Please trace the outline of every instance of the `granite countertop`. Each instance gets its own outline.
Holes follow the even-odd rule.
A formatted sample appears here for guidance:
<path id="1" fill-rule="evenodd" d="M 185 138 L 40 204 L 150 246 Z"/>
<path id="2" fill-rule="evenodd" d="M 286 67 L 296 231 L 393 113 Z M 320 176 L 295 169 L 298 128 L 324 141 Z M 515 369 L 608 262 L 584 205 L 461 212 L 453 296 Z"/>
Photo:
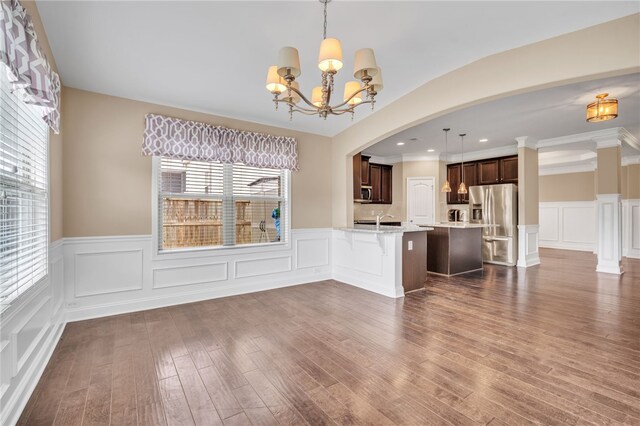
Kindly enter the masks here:
<path id="1" fill-rule="evenodd" d="M 440 222 L 442 223 L 437 223 L 429 226 L 435 227 L 446 228 L 483 228 L 490 227 L 498 225 L 479 224 L 475 223 L 463 222 Z"/>
<path id="2" fill-rule="evenodd" d="M 388 226 L 382 225 L 378 228 L 374 225 L 355 225 L 352 227 L 344 227 L 334 228 L 334 229 L 343 231 L 352 232 L 372 233 L 377 234 L 390 234 L 395 233 L 416 232 L 429 231 L 434 229 L 431 227 L 421 227 L 413 225 L 395 226 Z"/>

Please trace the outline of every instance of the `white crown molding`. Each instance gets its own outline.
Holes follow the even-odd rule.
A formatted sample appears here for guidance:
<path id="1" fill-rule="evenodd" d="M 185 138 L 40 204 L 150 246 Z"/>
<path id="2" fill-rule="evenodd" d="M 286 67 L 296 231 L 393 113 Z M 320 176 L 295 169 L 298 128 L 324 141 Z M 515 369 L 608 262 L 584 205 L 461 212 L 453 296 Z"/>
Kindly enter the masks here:
<path id="1" fill-rule="evenodd" d="M 587 172 L 592 172 L 596 170 L 596 164 L 580 164 L 578 165 L 574 165 L 547 167 L 543 167 L 539 168 L 539 175 L 541 176 L 552 175 L 565 174 Z"/>
<path id="2" fill-rule="evenodd" d="M 624 157 L 622 159 L 622 166 L 634 165 L 635 164 L 640 164 L 640 155 L 636 156 L 632 156 Z"/>
<path id="3" fill-rule="evenodd" d="M 439 154 L 423 155 L 407 154 L 409 155 L 403 155 L 402 157 L 402 161 L 441 161 L 441 155 Z"/>
<path id="4" fill-rule="evenodd" d="M 495 148 L 487 149 L 480 151 L 476 151 L 464 153 L 464 157 L 465 161 L 473 161 L 503 156 L 513 155 L 517 154 L 517 147 L 514 143 L 513 145 Z M 453 154 L 449 156 L 449 163 L 456 163 L 462 160 L 462 154 Z"/>
<path id="5" fill-rule="evenodd" d="M 522 136 L 514 138 L 517 142 L 517 147 L 520 148 L 527 148 L 536 150 L 538 149 L 538 145 L 537 140 L 529 136 Z"/>
<path id="6" fill-rule="evenodd" d="M 381 164 L 392 165 L 399 162 L 403 162 L 402 155 L 385 157 L 381 156 L 371 155 L 368 162 L 372 163 Z"/>
<path id="7" fill-rule="evenodd" d="M 595 148 L 603 148 L 615 146 L 620 146 L 623 142 L 640 151 L 640 144 L 637 139 L 632 134 L 622 127 L 615 127 L 609 129 L 587 132 L 540 140 L 537 144 L 537 148 L 544 148 L 576 143 L 583 142 L 592 142 Z"/>

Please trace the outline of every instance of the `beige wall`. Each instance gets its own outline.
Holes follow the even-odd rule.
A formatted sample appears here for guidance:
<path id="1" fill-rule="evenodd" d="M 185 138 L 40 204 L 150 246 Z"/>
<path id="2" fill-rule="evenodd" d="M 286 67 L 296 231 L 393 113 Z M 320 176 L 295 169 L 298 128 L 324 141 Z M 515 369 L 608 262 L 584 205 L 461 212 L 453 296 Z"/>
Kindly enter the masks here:
<path id="1" fill-rule="evenodd" d="M 374 113 L 332 138 L 332 150 L 333 226 L 343 226 L 351 220 L 353 213 L 351 198 L 352 188 L 352 164 L 347 160 L 355 153 L 397 132 L 453 111 L 483 102 L 530 91 L 608 76 L 625 74 L 640 71 L 640 13 L 631 16 L 490 56 L 467 65 L 428 82 L 422 86 Z M 384 97 L 384 91 L 378 95 Z"/>
<path id="2" fill-rule="evenodd" d="M 446 198 L 440 190 L 442 184 L 446 178 L 446 163 L 441 161 L 408 161 L 404 163 L 403 174 L 403 216 L 407 221 L 406 200 L 407 187 L 406 183 L 408 178 L 413 177 L 435 177 L 435 183 L 434 192 L 435 196 L 435 221 L 442 221 L 447 208 L 446 203 Z"/>
<path id="3" fill-rule="evenodd" d="M 392 170 L 392 204 L 366 204 L 354 203 L 354 219 L 367 220 L 375 219 L 377 214 L 390 215 L 395 217 L 392 219 L 383 219 L 387 221 L 405 221 L 403 204 L 404 200 L 403 193 L 403 163 L 394 163 Z"/>
<path id="4" fill-rule="evenodd" d="M 618 146 L 615 147 L 605 148 L 597 150 L 597 181 L 596 190 L 598 194 L 620 194 L 622 190 L 621 165 L 621 148 Z"/>
<path id="5" fill-rule="evenodd" d="M 49 173 L 50 219 L 50 241 L 55 241 L 63 237 L 63 193 L 62 174 L 63 170 L 62 143 L 62 129 L 58 135 L 50 131 L 49 140 Z M 45 31 L 35 2 L 31 0 L 23 0 L 22 4 L 31 17 L 39 42 L 40 48 L 46 56 L 54 71 L 58 72 L 54 56 L 50 48 L 47 36 Z"/>
<path id="6" fill-rule="evenodd" d="M 64 237 L 123 235 L 147 235 L 151 233 L 152 204 L 151 197 L 152 159 L 141 155 L 141 149 L 145 113 L 155 113 L 247 130 L 296 137 L 299 144 L 300 172 L 292 172 L 292 228 L 327 227 L 331 226 L 330 147 L 329 138 L 227 118 L 98 94 L 65 87 L 62 117 L 65 129 L 65 141 L 63 153 L 64 169 L 63 175 L 64 193 Z"/>
<path id="7" fill-rule="evenodd" d="M 640 199 L 640 164 L 635 164 L 622 167 L 622 199 Z"/>
<path id="8" fill-rule="evenodd" d="M 539 224 L 539 180 L 538 151 L 530 148 L 522 147 L 518 149 L 518 225 L 535 225 Z"/>
<path id="9" fill-rule="evenodd" d="M 545 202 L 574 201 L 591 201 L 595 200 L 595 172 L 582 172 L 578 173 L 572 173 L 553 175 L 539 176 L 539 202 Z"/>

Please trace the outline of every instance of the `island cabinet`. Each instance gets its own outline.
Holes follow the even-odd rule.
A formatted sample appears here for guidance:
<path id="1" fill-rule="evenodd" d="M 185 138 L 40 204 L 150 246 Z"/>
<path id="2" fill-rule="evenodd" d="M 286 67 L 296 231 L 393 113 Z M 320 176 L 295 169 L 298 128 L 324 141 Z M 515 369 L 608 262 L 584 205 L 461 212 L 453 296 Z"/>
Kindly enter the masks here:
<path id="1" fill-rule="evenodd" d="M 482 185 L 488 185 L 508 183 L 518 184 L 518 156 L 505 157 L 474 161 L 464 163 L 464 181 L 468 190 L 471 186 Z M 468 204 L 469 200 L 468 194 L 458 194 L 457 191 L 462 178 L 462 163 L 456 163 L 447 165 L 447 176 L 451 186 L 451 191 L 447 196 L 447 202 L 450 204 Z"/>
<path id="2" fill-rule="evenodd" d="M 416 232 L 404 232 L 403 237 L 402 262 L 402 282 L 405 293 L 424 288 L 427 276 L 427 232 L 422 231 Z"/>

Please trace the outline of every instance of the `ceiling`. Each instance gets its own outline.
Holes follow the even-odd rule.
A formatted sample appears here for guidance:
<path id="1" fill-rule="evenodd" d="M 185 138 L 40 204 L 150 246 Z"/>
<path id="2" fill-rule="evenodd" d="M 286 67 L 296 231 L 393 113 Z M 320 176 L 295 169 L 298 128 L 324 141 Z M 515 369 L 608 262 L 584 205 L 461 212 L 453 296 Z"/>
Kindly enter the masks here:
<path id="1" fill-rule="evenodd" d="M 640 73 L 572 84 L 509 97 L 484 103 L 439 117 L 396 134 L 366 149 L 365 154 L 381 157 L 439 156 L 445 152 L 445 141 L 443 128 L 450 128 L 448 148 L 449 155 L 461 154 L 462 145 L 459 133 L 466 133 L 464 148 L 466 153 L 489 150 L 496 151 L 506 147 L 517 147 L 516 137 L 528 136 L 537 141 L 618 127 L 623 127 L 640 141 Z M 540 157 L 540 165 L 556 166 L 562 163 L 573 162 L 592 163 L 594 146 L 577 143 L 572 146 L 553 147 L 542 150 L 546 153 Z M 597 123 L 587 123 L 585 119 L 585 106 L 595 99 L 595 94 L 606 92 L 619 99 L 619 115 L 615 120 Z M 638 156 L 640 151 L 625 143 L 622 148 L 623 157 Z M 479 141 L 488 138 L 487 142 Z"/>
<path id="2" fill-rule="evenodd" d="M 322 34 L 322 5 L 316 1 L 275 2 L 218 1 L 202 2 L 176 1 L 56 1 L 38 0 L 38 6 L 63 82 L 67 86 L 117 96 L 179 107 L 331 136 L 353 124 L 348 116 L 330 117 L 325 121 L 315 117 L 295 116 L 291 123 L 285 110 L 274 111 L 271 96 L 264 87 L 267 68 L 274 63 L 280 47 L 290 45 L 299 48 L 302 68 L 300 83 L 306 94 L 321 81 L 316 61 Z M 483 57 L 638 12 L 640 5 L 637 1 L 497 2 L 446 2 L 352 1 L 335 0 L 329 6 L 328 36 L 342 40 L 345 66 L 335 80 L 340 89 L 351 76 L 354 50 L 361 47 L 374 47 L 378 63 L 384 70 L 385 89 L 376 97 L 378 109 L 434 78 Z M 364 106 L 357 111 L 355 121 L 372 113 Z"/>

